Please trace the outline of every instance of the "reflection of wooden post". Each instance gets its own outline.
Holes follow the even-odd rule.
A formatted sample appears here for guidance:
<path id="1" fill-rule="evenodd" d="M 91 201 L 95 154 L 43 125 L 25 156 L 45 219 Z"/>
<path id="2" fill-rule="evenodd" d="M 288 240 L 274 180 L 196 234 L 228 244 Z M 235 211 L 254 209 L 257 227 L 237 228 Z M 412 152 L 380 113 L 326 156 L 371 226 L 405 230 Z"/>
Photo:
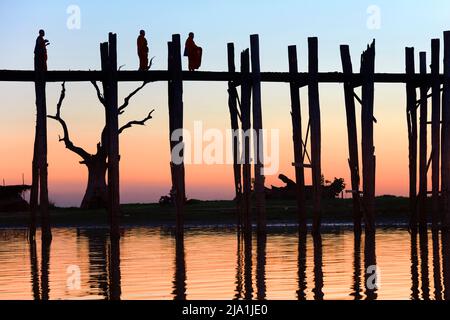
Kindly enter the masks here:
<path id="1" fill-rule="evenodd" d="M 427 190 L 427 148 L 427 111 L 428 105 L 427 101 L 428 89 L 428 83 L 423 79 L 420 86 L 420 126 L 419 171 L 419 199 L 418 203 L 419 211 L 419 222 L 421 230 L 426 230 L 427 226 L 427 214 L 426 210 Z M 426 77 L 427 71 L 426 52 L 420 52 L 420 74 Z"/>
<path id="2" fill-rule="evenodd" d="M 359 195 L 360 187 L 359 162 L 358 151 L 357 128 L 355 110 L 354 84 L 349 80 L 344 83 L 345 100 L 347 123 L 348 140 L 349 154 L 349 164 L 350 168 L 352 189 L 353 209 L 353 214 L 354 230 L 355 234 L 361 234 L 361 219 L 360 194 Z M 341 48 L 341 58 L 343 66 L 343 73 L 350 78 L 353 74 L 352 64 L 350 55 L 349 46 L 343 45 Z"/>
<path id="3" fill-rule="evenodd" d="M 299 87 L 298 83 L 292 80 L 290 84 L 291 104 L 291 111 L 293 134 L 294 158 L 295 163 L 296 185 L 297 211 L 299 227 L 299 233 L 306 233 L 306 228 L 305 195 L 304 165 L 303 161 L 302 128 L 302 124 Z M 288 50 L 289 60 L 289 71 L 292 76 L 297 75 L 298 73 L 297 51 L 296 46 L 289 46 Z"/>
<path id="4" fill-rule="evenodd" d="M 410 229 L 415 230 L 417 226 L 417 208 L 416 204 L 417 192 L 416 186 L 417 182 L 417 113 L 416 102 L 417 98 L 416 91 L 416 85 L 410 80 L 406 83 L 407 105 L 407 117 L 408 131 L 409 153 L 409 186 L 410 218 Z M 405 48 L 406 74 L 409 76 L 415 75 L 414 48 Z"/>
<path id="5" fill-rule="evenodd" d="M 365 226 L 366 234 L 375 234 L 375 157 L 374 153 L 375 149 L 374 144 L 373 129 L 374 95 L 374 80 L 375 58 L 375 40 L 362 55 L 361 63 L 362 87 L 362 110 L 361 114 L 362 118 L 362 153 L 363 175 L 363 195 Z"/>
<path id="6" fill-rule="evenodd" d="M 35 89 L 37 114 L 36 121 L 36 133 L 33 158 L 32 171 L 32 188 L 30 198 L 31 210 L 30 233 L 30 239 L 34 239 L 36 230 L 36 215 L 39 207 L 41 215 L 42 240 L 46 242 L 50 241 L 52 237 L 48 208 L 48 174 L 47 151 L 47 121 L 46 98 L 46 85 L 44 72 L 36 71 Z M 38 204 L 39 197 L 39 206 Z"/>
<path id="7" fill-rule="evenodd" d="M 240 144 L 239 127 L 238 110 L 235 84 L 231 81 L 228 84 L 229 97 L 228 101 L 231 123 L 231 128 L 233 132 L 232 138 L 233 158 L 234 184 L 235 182 L 235 199 L 237 208 L 238 226 L 238 230 L 240 230 L 242 222 L 241 207 L 242 187 L 241 176 L 241 167 L 239 159 L 239 146 Z M 234 44 L 229 42 L 227 47 L 228 59 L 228 72 L 234 75 L 235 71 L 235 59 Z"/>
<path id="8" fill-rule="evenodd" d="M 432 221 L 434 230 L 438 229 L 439 219 L 439 214 L 440 210 L 439 205 L 440 161 L 440 136 L 441 106 L 440 108 L 441 100 L 441 96 L 439 75 L 440 57 L 440 39 L 433 39 L 432 42 L 431 62 L 432 84 L 432 138 L 431 136 L 432 144 Z"/>
<path id="9" fill-rule="evenodd" d="M 241 104 L 242 126 L 242 130 L 244 134 L 242 138 L 243 162 L 243 198 L 244 230 L 247 238 L 249 235 L 251 240 L 252 223 L 251 212 L 251 162 L 250 153 L 251 121 L 250 117 L 251 91 L 251 86 L 249 82 L 249 70 L 250 66 L 249 59 L 249 49 L 243 51 L 241 55 L 241 73 L 242 77 L 241 84 Z"/>
<path id="10" fill-rule="evenodd" d="M 183 92 L 182 75 L 181 52 L 180 35 L 173 35 L 172 40 L 169 44 L 169 70 L 171 77 L 168 85 L 169 89 L 169 107 L 170 129 L 170 138 L 175 131 L 179 131 L 183 130 Z M 184 150 L 182 149 L 179 154 L 175 154 L 174 150 L 179 143 L 183 143 L 183 135 L 181 134 L 179 141 L 173 141 L 170 139 L 171 150 L 171 162 L 172 188 L 175 192 L 176 216 L 176 229 L 177 235 L 183 234 L 184 224 L 184 209 L 186 197 L 185 194 L 185 179 L 184 156 Z"/>
<path id="11" fill-rule="evenodd" d="M 252 82 L 253 106 L 253 126 L 255 134 L 254 140 L 255 160 L 254 172 L 255 178 L 255 193 L 257 220 L 257 227 L 258 233 L 264 233 L 266 229 L 265 192 L 264 182 L 265 184 L 265 178 L 263 170 L 264 164 L 264 154 L 263 131 L 261 103 L 261 77 L 260 70 L 259 37 L 258 35 L 252 35 L 250 40 L 251 44 L 251 60 L 253 81 Z"/>
<path id="12" fill-rule="evenodd" d="M 322 176 L 321 167 L 321 121 L 319 95 L 318 74 L 318 38 L 309 38 L 308 41 L 309 63 L 309 84 L 308 88 L 309 104 L 309 114 L 311 126 L 311 155 L 312 173 L 313 195 L 313 233 L 320 233 L 321 217 L 321 195 L 322 191 L 321 180 Z"/>
<path id="13" fill-rule="evenodd" d="M 443 209 L 443 217 L 442 226 L 444 230 L 450 228 L 450 208 L 449 204 L 450 192 L 450 31 L 446 31 L 444 34 L 444 85 L 442 109 L 442 176 L 442 187 Z"/>
<path id="14" fill-rule="evenodd" d="M 121 298 L 121 280 L 120 257 L 120 242 L 119 238 L 113 238 L 109 244 L 108 257 L 108 288 L 109 286 L 108 295 L 108 299 L 111 301 L 119 301 Z"/>
<path id="15" fill-rule="evenodd" d="M 119 174 L 119 151 L 118 96 L 117 71 L 117 39 L 116 34 L 109 33 L 109 43 L 105 43 L 101 44 L 101 50 L 102 68 L 105 78 L 103 82 L 104 91 L 106 106 L 107 149 L 108 151 L 108 211 L 110 226 L 110 237 L 116 239 L 120 238 L 119 222 L 120 210 L 120 197 Z"/>

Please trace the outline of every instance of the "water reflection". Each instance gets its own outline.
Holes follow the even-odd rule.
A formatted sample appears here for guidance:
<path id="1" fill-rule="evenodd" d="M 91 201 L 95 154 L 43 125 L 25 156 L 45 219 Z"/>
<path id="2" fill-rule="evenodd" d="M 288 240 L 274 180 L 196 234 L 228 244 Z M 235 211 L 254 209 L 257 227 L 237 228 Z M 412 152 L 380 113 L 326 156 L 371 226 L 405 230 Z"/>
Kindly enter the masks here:
<path id="1" fill-rule="evenodd" d="M 354 300 L 361 300 L 363 296 L 362 297 L 361 280 L 361 234 L 359 233 L 355 233 L 354 242 L 353 266 L 353 283 L 351 288 L 353 293 L 349 294 L 354 297 Z"/>
<path id="2" fill-rule="evenodd" d="M 314 286 L 313 290 L 314 296 L 314 300 L 323 300 L 324 296 L 323 289 L 324 284 L 323 277 L 323 269 L 322 271 L 323 264 L 322 257 L 323 259 L 322 244 L 322 235 L 313 235 L 314 249 Z"/>
<path id="3" fill-rule="evenodd" d="M 444 293 L 444 298 L 446 301 L 450 301 L 450 232 L 448 231 L 443 233 L 442 234 L 442 259 L 443 271 Z"/>
<path id="4" fill-rule="evenodd" d="M 88 245 L 89 278 L 88 283 L 91 290 L 98 291 L 98 294 L 108 300 L 108 272 L 107 268 L 108 244 L 108 233 L 104 230 L 91 228 L 84 230 L 77 230 L 77 236 L 79 239 L 83 238 L 87 239 Z"/>
<path id="5" fill-rule="evenodd" d="M 108 249 L 108 286 L 109 284 L 108 298 L 109 300 L 116 301 L 121 299 L 121 284 L 120 253 L 120 240 L 116 238 L 111 238 Z"/>
<path id="6" fill-rule="evenodd" d="M 378 268 L 376 256 L 376 250 L 375 233 L 367 233 L 365 236 L 364 259 L 365 271 L 365 294 L 367 300 L 376 300 L 378 296 L 377 292 L 378 288 L 378 281 L 376 273 Z"/>
<path id="7" fill-rule="evenodd" d="M 298 249 L 298 273 L 297 271 L 298 278 L 298 282 L 297 299 L 301 301 L 306 300 L 307 278 L 306 274 L 307 258 L 307 237 L 306 233 L 302 232 L 299 234 Z"/>
<path id="8" fill-rule="evenodd" d="M 185 255 L 184 240 L 184 236 L 177 235 L 175 238 L 175 270 L 173 284 L 173 292 L 174 300 L 186 300 L 186 270 Z"/>
<path id="9" fill-rule="evenodd" d="M 257 296 L 257 300 L 266 300 L 266 256 L 267 234 L 257 234 L 257 261 L 256 274 Z"/>
<path id="10" fill-rule="evenodd" d="M 417 239 L 417 232 L 412 231 L 414 232 L 411 232 L 411 243 L 410 247 L 411 261 L 411 280 L 412 284 L 411 289 L 411 299 L 414 300 L 419 300 L 419 279 L 418 264 L 419 264 L 418 260 Z"/>
<path id="11" fill-rule="evenodd" d="M 421 271 L 421 280 L 422 300 L 430 300 L 429 279 L 428 256 L 428 234 L 427 230 L 422 230 L 419 235 L 420 243 L 420 255 L 421 265 L 420 263 Z"/>
<path id="12" fill-rule="evenodd" d="M 440 235 L 439 231 L 433 230 L 432 235 L 432 241 L 433 249 L 432 247 L 433 255 L 433 269 L 434 289 L 435 287 L 434 293 L 435 299 L 438 301 L 442 300 L 441 270 L 441 266 L 440 261 L 441 261 L 439 235 Z"/>
<path id="13" fill-rule="evenodd" d="M 265 236 L 238 236 L 231 230 L 206 229 L 188 230 L 184 238 L 176 238 L 158 228 L 146 228 L 128 229 L 125 236 L 119 241 L 111 241 L 106 230 L 57 228 L 52 244 L 41 245 L 40 241 L 28 243 L 10 230 L 0 230 L 0 299 L 31 299 L 40 300 L 73 298 L 136 299 L 204 299 L 296 299 L 300 300 L 315 299 L 390 299 L 441 300 L 450 298 L 450 243 L 448 235 L 435 232 L 410 234 L 405 230 L 380 230 L 375 237 L 365 236 L 355 237 L 351 230 L 324 234 L 320 237 L 300 236 L 294 231 L 276 231 Z M 71 265 L 78 265 L 82 274 L 82 290 L 74 291 L 67 288 L 67 268 Z M 381 287 L 377 288 L 373 266 L 378 266 L 382 276 Z"/>
<path id="14" fill-rule="evenodd" d="M 30 257 L 31 275 L 32 291 L 34 300 L 40 300 L 40 289 L 39 278 L 38 261 L 37 254 L 36 241 L 33 237 L 33 239 L 30 239 L 29 250 L 30 248 Z"/>
<path id="15" fill-rule="evenodd" d="M 49 298 L 50 290 L 49 283 L 49 279 L 50 271 L 49 273 L 50 261 L 50 254 L 51 242 L 49 241 L 44 241 L 41 248 L 42 252 L 41 269 L 41 299 L 45 301 L 50 299 Z"/>

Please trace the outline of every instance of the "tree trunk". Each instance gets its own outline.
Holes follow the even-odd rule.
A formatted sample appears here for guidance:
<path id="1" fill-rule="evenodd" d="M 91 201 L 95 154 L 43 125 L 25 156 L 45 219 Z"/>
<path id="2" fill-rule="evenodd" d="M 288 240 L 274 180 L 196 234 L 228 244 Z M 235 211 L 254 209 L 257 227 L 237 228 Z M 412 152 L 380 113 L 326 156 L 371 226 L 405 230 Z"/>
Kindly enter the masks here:
<path id="1" fill-rule="evenodd" d="M 105 208 L 107 205 L 107 197 L 108 193 L 106 179 L 107 163 L 105 155 L 99 152 L 86 162 L 82 162 L 88 167 L 88 182 L 86 191 L 81 205 L 81 209 L 96 209 Z"/>

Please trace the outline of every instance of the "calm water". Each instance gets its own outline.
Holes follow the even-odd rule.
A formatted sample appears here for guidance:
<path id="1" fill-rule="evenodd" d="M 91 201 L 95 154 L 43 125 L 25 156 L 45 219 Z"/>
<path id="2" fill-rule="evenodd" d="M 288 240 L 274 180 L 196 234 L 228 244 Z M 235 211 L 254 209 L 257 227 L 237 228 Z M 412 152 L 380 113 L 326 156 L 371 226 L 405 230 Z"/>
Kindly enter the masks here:
<path id="1" fill-rule="evenodd" d="M 111 243 L 105 230 L 93 229 L 56 228 L 51 246 L 42 248 L 39 240 L 35 246 L 28 243 L 25 230 L 0 230 L 0 299 L 226 299 L 377 299 L 449 299 L 450 289 L 450 252 L 447 237 L 432 235 L 412 237 L 406 230 L 398 229 L 379 230 L 376 237 L 376 248 L 368 238 L 355 241 L 352 231 L 346 230 L 330 232 L 315 240 L 310 237 L 304 242 L 299 240 L 296 233 L 282 230 L 269 234 L 266 239 L 254 239 L 246 244 L 238 240 L 233 230 L 202 229 L 187 230 L 184 241 L 176 241 L 169 231 L 160 228 L 140 227 L 125 229 L 119 244 Z M 366 267 L 377 264 L 379 270 L 379 288 L 374 290 L 367 289 L 365 283 L 371 282 L 365 272 Z"/>

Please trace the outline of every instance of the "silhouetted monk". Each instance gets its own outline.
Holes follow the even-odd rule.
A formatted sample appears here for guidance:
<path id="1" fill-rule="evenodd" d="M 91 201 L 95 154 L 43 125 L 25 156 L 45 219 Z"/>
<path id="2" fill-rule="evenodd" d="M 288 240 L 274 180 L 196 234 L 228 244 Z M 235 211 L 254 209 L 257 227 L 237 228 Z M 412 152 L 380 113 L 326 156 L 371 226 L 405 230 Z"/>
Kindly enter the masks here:
<path id="1" fill-rule="evenodd" d="M 195 71 L 195 70 L 200 68 L 202 59 L 202 48 L 197 46 L 194 41 L 194 33 L 190 32 L 189 35 L 188 39 L 186 40 L 184 56 L 188 56 L 189 66 L 189 71 Z"/>
<path id="2" fill-rule="evenodd" d="M 47 71 L 47 51 L 46 47 L 50 44 L 48 40 L 44 39 L 45 33 L 45 31 L 41 29 L 39 32 L 39 35 L 37 39 L 36 38 L 36 43 L 34 51 L 35 56 L 34 58 L 35 70 L 38 71 Z"/>
<path id="3" fill-rule="evenodd" d="M 149 66 L 148 55 L 149 52 L 148 43 L 145 37 L 145 31 L 141 30 L 139 36 L 137 40 L 137 49 L 140 62 L 139 71 L 145 71 L 149 70 Z"/>

